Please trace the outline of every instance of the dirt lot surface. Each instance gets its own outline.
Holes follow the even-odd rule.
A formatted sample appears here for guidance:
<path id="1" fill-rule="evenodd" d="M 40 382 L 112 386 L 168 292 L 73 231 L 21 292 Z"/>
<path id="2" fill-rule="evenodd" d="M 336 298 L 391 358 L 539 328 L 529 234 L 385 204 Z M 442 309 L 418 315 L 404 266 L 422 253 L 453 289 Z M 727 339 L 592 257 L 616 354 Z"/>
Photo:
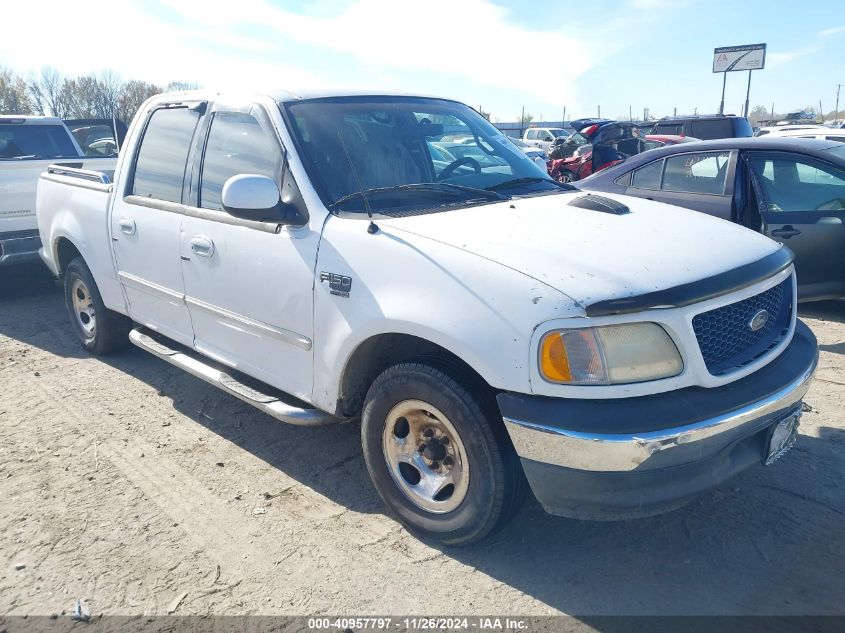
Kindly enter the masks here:
<path id="1" fill-rule="evenodd" d="M 356 425 L 307 429 L 286 426 L 136 348 L 103 360 L 86 355 L 71 336 L 60 290 L 39 268 L 0 272 L 0 584 L 0 614 L 69 613 L 81 598 L 93 614 L 489 614 L 845 614 L 845 302 L 827 302 L 801 308 L 821 345 L 821 362 L 795 448 L 772 468 L 756 468 L 680 510 L 654 518 L 614 523 L 579 522 L 547 516 L 532 499 L 508 528 L 476 547 L 437 549 L 415 540 L 386 513 L 365 472 Z"/>

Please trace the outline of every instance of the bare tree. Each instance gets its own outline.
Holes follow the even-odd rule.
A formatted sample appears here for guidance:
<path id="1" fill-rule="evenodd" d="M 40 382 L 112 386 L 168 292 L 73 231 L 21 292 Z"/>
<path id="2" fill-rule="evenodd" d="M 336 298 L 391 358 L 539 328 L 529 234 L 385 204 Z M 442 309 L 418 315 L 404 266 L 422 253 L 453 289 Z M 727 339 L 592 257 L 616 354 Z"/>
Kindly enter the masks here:
<path id="1" fill-rule="evenodd" d="M 56 69 L 49 66 L 44 66 L 38 75 L 31 75 L 27 82 L 27 87 L 37 114 L 64 117 L 66 108 L 61 99 L 61 90 L 64 79 Z"/>
<path id="2" fill-rule="evenodd" d="M 117 117 L 127 123 L 131 121 L 137 111 L 140 107 L 149 97 L 162 92 L 162 88 L 153 84 L 137 80 L 130 80 L 124 84 L 118 102 L 117 113 Z"/>
<path id="3" fill-rule="evenodd" d="M 53 67 L 45 66 L 37 74 L 33 73 L 26 78 L 0 66 L 0 114 L 49 115 L 64 118 L 95 118 L 106 119 L 117 117 L 128 123 L 146 99 L 163 91 L 160 86 L 137 80 L 124 81 L 114 72 L 110 70 L 74 77 L 64 77 Z M 197 83 L 177 81 L 166 85 L 168 91 L 197 89 Z"/>

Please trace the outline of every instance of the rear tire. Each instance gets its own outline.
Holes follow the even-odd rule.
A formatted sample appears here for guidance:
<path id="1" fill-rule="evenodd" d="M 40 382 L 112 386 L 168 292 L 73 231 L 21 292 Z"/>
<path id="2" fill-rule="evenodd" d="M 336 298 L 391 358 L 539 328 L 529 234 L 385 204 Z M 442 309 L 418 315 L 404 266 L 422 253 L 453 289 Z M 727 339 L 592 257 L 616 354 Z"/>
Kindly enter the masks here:
<path id="1" fill-rule="evenodd" d="M 95 355 L 105 355 L 124 348 L 129 344 L 128 336 L 132 323 L 129 318 L 106 308 L 92 274 L 82 258 L 77 257 L 68 264 L 64 274 L 65 297 L 72 328 L 84 349 Z"/>
<path id="2" fill-rule="evenodd" d="M 463 545 L 479 541 L 508 522 L 520 507 L 526 495 L 527 484 L 519 462 L 495 407 L 470 391 L 444 371 L 426 364 L 407 363 L 391 367 L 378 376 L 368 391 L 362 414 L 362 441 L 365 460 L 373 482 L 382 499 L 413 534 L 447 545 Z"/>

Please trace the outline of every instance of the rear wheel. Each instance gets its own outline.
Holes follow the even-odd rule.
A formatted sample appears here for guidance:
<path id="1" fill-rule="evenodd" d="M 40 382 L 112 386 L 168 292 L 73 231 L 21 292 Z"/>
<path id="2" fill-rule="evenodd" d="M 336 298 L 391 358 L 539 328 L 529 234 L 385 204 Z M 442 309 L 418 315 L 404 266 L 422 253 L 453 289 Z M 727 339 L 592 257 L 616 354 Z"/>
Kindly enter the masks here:
<path id="1" fill-rule="evenodd" d="M 572 173 L 566 170 L 562 170 L 558 175 L 556 179 L 558 182 L 566 184 L 574 182 L 574 177 Z"/>
<path id="2" fill-rule="evenodd" d="M 130 319 L 105 307 L 98 288 L 89 269 L 82 258 L 75 258 L 68 265 L 64 275 L 64 282 L 66 303 L 72 327 L 80 342 L 87 351 L 97 355 L 104 355 L 124 348 L 128 343 L 128 334 L 131 327 Z"/>
<path id="3" fill-rule="evenodd" d="M 381 497 L 407 528 L 420 536 L 446 544 L 465 544 L 478 541 L 506 523 L 515 514 L 526 494 L 526 484 L 521 467 L 503 427 L 482 400 L 445 372 L 429 365 L 410 363 L 390 367 L 376 379 L 367 394 L 362 417 L 362 443 L 368 470 Z"/>

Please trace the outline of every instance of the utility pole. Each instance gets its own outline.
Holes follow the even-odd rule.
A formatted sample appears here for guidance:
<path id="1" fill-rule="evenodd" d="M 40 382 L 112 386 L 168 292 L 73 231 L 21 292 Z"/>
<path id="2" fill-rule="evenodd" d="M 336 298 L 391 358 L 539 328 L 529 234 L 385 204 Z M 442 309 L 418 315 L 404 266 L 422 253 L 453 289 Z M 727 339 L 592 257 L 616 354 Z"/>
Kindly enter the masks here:
<path id="1" fill-rule="evenodd" d="M 838 112 L 839 100 L 840 90 L 843 84 L 837 84 L 837 91 L 835 111 L 834 118 L 834 124 L 838 124 Z"/>
<path id="2" fill-rule="evenodd" d="M 674 107 L 673 112 L 673 116 L 676 117 L 677 117 L 677 107 Z"/>
<path id="3" fill-rule="evenodd" d="M 566 116 L 566 106 L 563 107 L 562 119 L 562 123 L 561 127 L 564 128 L 565 128 Z"/>
<path id="4" fill-rule="evenodd" d="M 819 100 L 819 111 L 822 125 L 824 122 L 824 114 L 821 100 Z"/>
<path id="5" fill-rule="evenodd" d="M 721 96 L 721 100 L 719 108 L 719 114 L 722 115 L 724 114 L 724 102 L 725 94 L 726 80 L 727 72 L 723 72 L 723 83 Z"/>
<path id="6" fill-rule="evenodd" d="M 773 101 L 771 109 L 771 117 L 773 121 L 774 119 L 774 114 L 775 104 Z"/>
<path id="7" fill-rule="evenodd" d="M 629 121 L 633 122 L 632 113 L 632 106 L 629 105 Z"/>
<path id="8" fill-rule="evenodd" d="M 598 118 L 601 118 L 601 108 L 599 103 L 598 108 Z"/>
<path id="9" fill-rule="evenodd" d="M 522 113 L 520 121 L 520 137 L 524 137 L 525 115 L 525 108 L 523 104 L 522 109 Z"/>
<path id="10" fill-rule="evenodd" d="M 750 69 L 748 72 L 748 79 L 747 90 L 744 109 L 743 112 L 743 116 L 747 118 L 749 111 L 749 104 L 750 92 L 751 76 L 752 72 Z"/>

